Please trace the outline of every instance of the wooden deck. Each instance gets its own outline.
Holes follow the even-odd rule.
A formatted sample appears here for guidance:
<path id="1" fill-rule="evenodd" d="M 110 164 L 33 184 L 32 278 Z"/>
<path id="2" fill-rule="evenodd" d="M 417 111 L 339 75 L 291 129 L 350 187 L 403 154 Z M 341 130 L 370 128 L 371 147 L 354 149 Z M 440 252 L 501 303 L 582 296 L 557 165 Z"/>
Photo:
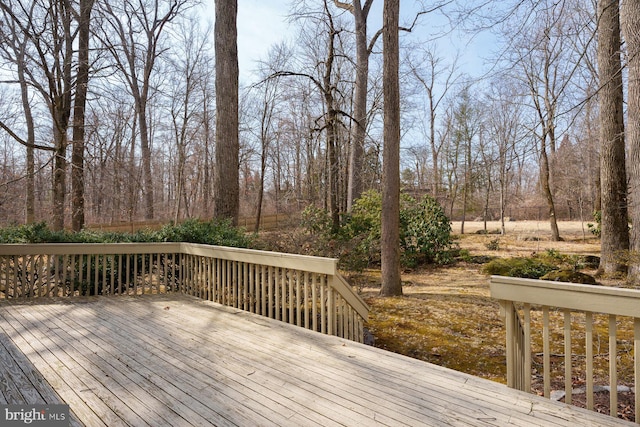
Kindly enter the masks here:
<path id="1" fill-rule="evenodd" d="M 443 426 L 447 425 L 498 426 L 608 426 L 633 424 L 547 400 L 489 381 L 335 337 L 323 335 L 252 314 L 193 298 L 174 295 L 155 295 L 139 297 L 103 297 L 51 302 L 0 303 L 0 403 L 66 403 L 70 405 L 74 425 L 188 426 L 193 425 L 238 426 L 362 426 L 385 425 Z"/>

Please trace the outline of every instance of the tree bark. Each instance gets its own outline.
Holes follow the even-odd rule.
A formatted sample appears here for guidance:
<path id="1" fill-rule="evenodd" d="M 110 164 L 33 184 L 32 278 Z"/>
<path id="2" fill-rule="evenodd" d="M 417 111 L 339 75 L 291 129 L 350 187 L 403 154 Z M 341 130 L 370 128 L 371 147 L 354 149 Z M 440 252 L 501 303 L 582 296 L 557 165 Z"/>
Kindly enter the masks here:
<path id="1" fill-rule="evenodd" d="M 239 211 L 239 129 L 238 106 L 238 81 L 239 77 L 237 49 L 237 0 L 215 0 L 215 66 L 216 74 L 215 78 L 216 98 L 216 162 L 214 188 L 214 217 L 219 218 L 231 219 L 233 224 L 237 226 Z"/>
<path id="2" fill-rule="evenodd" d="M 621 5 L 621 28 L 627 45 L 628 65 L 628 91 L 626 141 L 628 145 L 629 164 L 628 168 L 629 180 L 629 216 L 632 224 L 640 224 L 640 55 L 640 4 L 635 0 L 622 0 Z M 628 274 L 629 282 L 640 283 L 640 226 L 633 226 L 630 233 L 630 247 L 631 253 Z"/>
<path id="3" fill-rule="evenodd" d="M 76 93 L 74 101 L 73 129 L 72 140 L 72 154 L 72 231 L 80 231 L 85 225 L 84 163 L 85 139 L 85 114 L 89 75 L 89 50 L 90 28 L 90 18 L 94 0 L 81 0 L 78 27 L 78 67 L 76 81 Z"/>
<path id="4" fill-rule="evenodd" d="M 361 196 L 363 189 L 362 171 L 367 122 L 367 101 L 369 66 L 369 58 L 370 52 L 367 37 L 367 19 L 373 0 L 365 0 L 364 6 L 360 0 L 355 0 L 351 3 L 344 3 L 334 0 L 337 6 L 348 10 L 353 14 L 355 23 L 356 61 L 355 91 L 353 105 L 353 111 L 354 125 L 352 129 L 352 145 L 350 153 L 347 193 L 347 210 L 351 211 L 353 201 Z"/>
<path id="5" fill-rule="evenodd" d="M 53 197 L 52 229 L 58 231 L 64 229 L 65 219 L 66 184 L 67 163 L 66 152 L 68 144 L 67 132 L 71 114 L 73 38 L 71 27 L 71 7 L 68 1 L 64 0 L 55 5 L 55 15 L 61 24 L 62 34 L 53 35 L 60 38 L 60 46 L 56 60 L 63 62 L 52 67 L 49 73 L 55 78 L 56 89 L 50 88 L 52 95 L 52 101 L 50 107 L 53 120 L 54 156 Z"/>
<path id="6" fill-rule="evenodd" d="M 337 124 L 338 118 L 333 94 L 332 75 L 333 66 L 335 55 L 334 43 L 336 35 L 332 19 L 329 15 L 330 27 L 328 41 L 327 57 L 323 79 L 323 92 L 325 103 L 327 109 L 326 118 L 326 132 L 327 148 L 329 168 L 329 195 L 330 211 L 332 222 L 332 231 L 335 235 L 339 230 L 340 224 L 338 199 L 339 189 L 339 168 L 337 150 Z"/>
<path id="7" fill-rule="evenodd" d="M 629 249 L 627 198 L 623 110 L 623 93 L 620 52 L 620 21 L 618 0 L 598 0 L 598 33 L 598 72 L 601 86 L 599 96 L 601 155 L 601 199 L 602 209 L 601 238 L 601 258 L 599 272 L 606 275 L 624 272 L 625 266 L 620 253 Z"/>
<path id="8" fill-rule="evenodd" d="M 400 205 L 400 98 L 399 75 L 399 37 L 398 33 L 399 19 L 399 0 L 385 0 L 383 16 L 383 73 L 384 115 L 383 134 L 384 138 L 383 157 L 383 190 L 381 228 L 381 257 L 382 283 L 380 295 L 385 296 L 397 296 L 402 295 L 402 288 L 400 272 L 400 246 L 399 231 L 400 221 L 399 217 Z"/>

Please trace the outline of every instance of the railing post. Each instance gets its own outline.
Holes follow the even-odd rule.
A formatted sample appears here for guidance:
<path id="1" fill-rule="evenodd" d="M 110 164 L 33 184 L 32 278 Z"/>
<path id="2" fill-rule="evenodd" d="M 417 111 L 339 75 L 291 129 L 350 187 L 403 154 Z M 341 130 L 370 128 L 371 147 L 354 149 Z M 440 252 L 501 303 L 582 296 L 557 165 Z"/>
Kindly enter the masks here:
<path id="1" fill-rule="evenodd" d="M 508 301 L 500 301 L 500 312 L 504 319 L 506 330 L 506 365 L 507 369 L 506 378 L 508 387 L 515 388 L 515 371 L 514 366 L 515 358 L 514 339 L 513 341 L 515 327 L 513 320 L 513 304 Z"/>

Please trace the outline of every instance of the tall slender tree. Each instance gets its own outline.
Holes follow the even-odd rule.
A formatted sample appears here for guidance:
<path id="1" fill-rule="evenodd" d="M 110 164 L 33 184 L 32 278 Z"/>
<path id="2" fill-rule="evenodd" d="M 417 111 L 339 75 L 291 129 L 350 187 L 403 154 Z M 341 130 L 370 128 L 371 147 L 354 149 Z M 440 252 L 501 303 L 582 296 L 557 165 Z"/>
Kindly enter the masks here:
<path id="1" fill-rule="evenodd" d="M 367 21 L 373 0 L 345 2 L 334 0 L 336 6 L 350 11 L 354 17 L 355 27 L 356 57 L 356 66 L 355 85 L 353 105 L 353 112 L 354 124 L 352 128 L 352 144 L 350 152 L 347 199 L 347 208 L 350 212 L 353 201 L 362 195 L 363 187 L 362 171 L 367 123 L 367 99 L 369 72 L 369 58 L 373 45 L 378 37 L 377 32 L 370 44 L 367 35 Z"/>
<path id="2" fill-rule="evenodd" d="M 383 72 L 384 114 L 383 179 L 383 188 L 381 230 L 381 268 L 382 277 L 381 296 L 393 296 L 402 295 L 402 288 L 400 272 L 400 241 L 399 236 L 400 214 L 400 96 L 399 73 L 399 0 L 385 0 L 383 16 Z"/>
<path id="3" fill-rule="evenodd" d="M 629 249 L 629 243 L 624 134 L 622 73 L 621 68 L 621 50 L 619 0 L 599 0 L 597 5 L 598 37 L 598 69 L 600 82 L 599 103 L 600 114 L 601 174 L 601 203 L 602 207 L 601 238 L 601 259 L 599 271 L 604 274 L 616 274 L 626 269 L 619 253 Z"/>
<path id="4" fill-rule="evenodd" d="M 628 94 L 626 140 L 629 151 L 628 171 L 629 175 L 629 216 L 632 224 L 640 224 L 640 2 L 633 0 L 621 0 L 621 26 L 627 48 L 628 68 Z M 630 246 L 632 254 L 628 272 L 628 279 L 635 283 L 640 282 L 640 227 L 631 227 Z"/>
<path id="5" fill-rule="evenodd" d="M 216 124 L 216 158 L 214 188 L 214 217 L 219 218 L 226 218 L 237 224 L 239 212 L 239 128 L 238 105 L 238 81 L 239 77 L 237 43 L 237 0 L 215 0 L 215 21 L 214 34 L 215 56 Z"/>
<path id="6" fill-rule="evenodd" d="M 76 87 L 73 110 L 72 155 L 72 229 L 79 232 L 84 226 L 85 221 L 84 168 L 85 140 L 85 113 L 89 80 L 89 50 L 91 14 L 95 0 L 80 0 L 79 5 L 80 10 L 77 14 L 78 26 L 78 53 L 76 83 Z"/>

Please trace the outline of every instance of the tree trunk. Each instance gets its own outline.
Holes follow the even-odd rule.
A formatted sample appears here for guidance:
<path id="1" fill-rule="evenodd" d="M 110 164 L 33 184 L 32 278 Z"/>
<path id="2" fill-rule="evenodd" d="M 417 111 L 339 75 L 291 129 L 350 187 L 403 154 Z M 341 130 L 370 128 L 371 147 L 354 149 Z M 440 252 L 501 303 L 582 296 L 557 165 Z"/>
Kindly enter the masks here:
<path id="1" fill-rule="evenodd" d="M 53 192 L 52 223 L 51 225 L 53 230 L 60 231 L 64 229 L 65 215 L 66 169 L 67 161 L 66 157 L 67 139 L 65 135 L 58 129 L 53 130 L 55 143 L 53 181 Z"/>
<path id="2" fill-rule="evenodd" d="M 61 73 L 51 72 L 55 77 L 58 88 L 52 95 L 51 115 L 53 120 L 54 152 L 53 202 L 52 223 L 52 229 L 58 231 L 64 229 L 65 217 L 66 185 L 66 169 L 67 165 L 66 152 L 68 144 L 67 132 L 71 115 L 72 81 L 73 37 L 71 30 L 71 7 L 67 1 L 63 1 L 55 5 L 57 15 L 62 25 L 63 35 L 60 41 L 63 47 L 57 52 L 62 62 Z"/>
<path id="3" fill-rule="evenodd" d="M 26 44 L 28 39 L 26 38 L 20 45 L 19 57 L 17 67 L 20 84 L 22 105 L 25 117 L 25 123 L 27 130 L 26 165 L 26 193 L 25 220 L 26 224 L 31 224 L 35 222 L 35 151 L 34 147 L 35 141 L 35 125 L 30 100 L 28 85 L 25 75 L 25 65 L 26 67 L 25 54 Z"/>
<path id="4" fill-rule="evenodd" d="M 385 296 L 397 296 L 402 295 L 402 288 L 400 272 L 400 241 L 399 237 L 400 185 L 400 105 L 399 70 L 399 37 L 398 33 L 399 19 L 399 0 L 385 0 L 383 16 L 384 25 L 383 34 L 383 77 L 384 113 L 383 182 L 381 245 L 382 283 L 380 295 Z"/>
<path id="5" fill-rule="evenodd" d="M 625 267 L 619 253 L 629 250 L 629 239 L 626 192 L 626 176 L 623 111 L 623 93 L 620 51 L 620 32 L 619 1 L 602 0 L 598 2 L 598 72 L 601 85 L 599 96 L 601 153 L 601 199 L 602 209 L 601 238 L 601 259 L 599 272 L 605 274 L 616 274 L 624 271 Z"/>
<path id="6" fill-rule="evenodd" d="M 541 189 L 547 203 L 551 232 L 552 233 L 551 240 L 554 241 L 561 241 L 557 222 L 553 193 L 551 188 L 550 179 L 550 168 L 546 145 L 546 137 L 543 136 L 540 149 L 540 177 Z"/>
<path id="7" fill-rule="evenodd" d="M 85 113 L 89 76 L 89 50 L 90 28 L 90 16 L 94 0 L 81 0 L 80 5 L 80 10 L 78 28 L 78 67 L 76 81 L 76 93 L 74 101 L 74 113 L 72 143 L 73 144 L 72 157 L 72 231 L 79 231 L 84 227 L 85 219 L 84 169 L 85 131 Z"/>
<path id="8" fill-rule="evenodd" d="M 337 132 L 338 112 L 335 106 L 335 100 L 333 94 L 334 86 L 332 83 L 332 77 L 333 65 L 335 57 L 335 38 L 337 34 L 334 28 L 332 18 L 327 10 L 327 16 L 329 19 L 329 33 L 327 51 L 327 57 L 323 76 L 322 87 L 326 111 L 326 122 L 325 122 L 329 171 L 329 206 L 332 223 L 331 229 L 334 234 L 338 232 L 340 227 L 339 206 L 339 176 L 340 172 L 339 157 L 337 151 Z"/>
<path id="9" fill-rule="evenodd" d="M 138 106 L 138 118 L 140 134 L 142 173 L 144 196 L 145 218 L 147 220 L 151 220 L 155 217 L 154 208 L 154 202 L 153 179 L 151 164 L 151 148 L 149 138 L 148 120 L 146 114 L 146 107 L 147 97 L 141 97 L 136 103 Z"/>
<path id="10" fill-rule="evenodd" d="M 362 170 L 364 154 L 364 144 L 366 135 L 367 101 L 369 66 L 369 55 L 367 35 L 367 20 L 372 0 L 366 0 L 363 7 L 361 0 L 354 0 L 351 10 L 354 17 L 355 25 L 356 57 L 356 70 L 353 115 L 355 123 L 352 129 L 352 148 L 350 154 L 347 196 L 347 210 L 351 211 L 353 201 L 361 196 L 363 189 Z"/>
<path id="11" fill-rule="evenodd" d="M 621 20 L 622 32 L 626 41 L 628 56 L 628 94 L 626 140 L 629 151 L 629 216 L 632 224 L 640 224 L 640 56 L 640 4 L 635 0 L 623 0 L 621 8 Z M 640 283 L 640 227 L 634 225 L 631 229 L 630 240 L 630 248 L 631 252 L 628 275 L 630 282 Z"/>
<path id="12" fill-rule="evenodd" d="M 239 129 L 238 106 L 238 80 L 237 29 L 236 25 L 237 13 L 237 0 L 215 0 L 215 60 L 216 118 L 216 162 L 214 188 L 214 217 L 230 219 L 233 224 L 237 225 L 239 213 Z"/>

